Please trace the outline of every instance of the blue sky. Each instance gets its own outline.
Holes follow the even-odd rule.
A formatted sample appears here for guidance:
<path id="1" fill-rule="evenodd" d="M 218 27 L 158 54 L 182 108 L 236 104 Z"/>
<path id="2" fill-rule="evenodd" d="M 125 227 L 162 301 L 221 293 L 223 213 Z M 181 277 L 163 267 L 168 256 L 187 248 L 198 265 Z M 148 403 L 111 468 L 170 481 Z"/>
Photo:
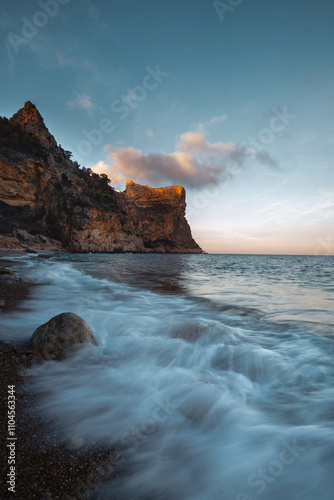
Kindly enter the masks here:
<path id="1" fill-rule="evenodd" d="M 124 189 L 126 178 L 153 186 L 181 184 L 187 188 L 187 215 L 195 238 L 206 251 L 228 253 L 287 253 L 334 254 L 334 176 L 333 164 L 334 86 L 334 4 L 329 1 L 305 1 L 232 0 L 217 2 L 205 0 L 62 0 L 18 1 L 2 0 L 0 10 L 2 40 L 1 91 L 1 116 L 10 116 L 28 100 L 36 104 L 50 130 L 65 149 L 71 150 L 79 163 L 108 173 L 116 188 Z"/>

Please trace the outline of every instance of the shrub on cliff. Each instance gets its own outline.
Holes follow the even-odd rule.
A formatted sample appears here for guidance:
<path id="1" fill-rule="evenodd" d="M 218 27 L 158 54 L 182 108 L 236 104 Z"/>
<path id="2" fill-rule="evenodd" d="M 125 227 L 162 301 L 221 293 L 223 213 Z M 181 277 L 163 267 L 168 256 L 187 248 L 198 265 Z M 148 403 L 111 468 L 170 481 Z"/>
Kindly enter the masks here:
<path id="1" fill-rule="evenodd" d="M 38 136 L 34 134 L 26 132 L 22 129 L 19 123 L 11 123 L 6 117 L 0 117 L 0 146 L 16 150 L 16 151 L 41 158 L 46 159 L 47 155 L 47 151 L 41 143 Z"/>

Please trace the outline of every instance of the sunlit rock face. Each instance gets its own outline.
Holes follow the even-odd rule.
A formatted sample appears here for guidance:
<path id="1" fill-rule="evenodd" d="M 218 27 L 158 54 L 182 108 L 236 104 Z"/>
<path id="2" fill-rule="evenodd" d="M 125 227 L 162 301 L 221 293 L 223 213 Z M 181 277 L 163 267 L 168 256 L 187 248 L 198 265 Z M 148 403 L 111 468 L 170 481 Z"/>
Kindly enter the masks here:
<path id="1" fill-rule="evenodd" d="M 10 122 L 15 123 L 19 123 L 24 130 L 25 131 L 30 133 L 35 134 L 39 137 L 41 143 L 46 147 L 57 147 L 57 143 L 55 139 L 45 126 L 44 121 L 41 115 L 34 104 L 29 101 L 27 101 L 24 106 L 18 112 L 14 114 L 10 120 Z"/>
<path id="2" fill-rule="evenodd" d="M 124 192 L 116 192 L 108 183 L 108 179 L 81 170 L 76 162 L 70 161 L 71 153 L 63 149 L 48 130 L 40 113 L 32 103 L 28 102 L 10 120 L 0 118 L 0 247 L 41 249 L 76 252 L 153 252 L 202 253 L 201 249 L 193 239 L 185 215 L 185 189 L 180 186 L 161 188 L 151 188 L 128 181 Z"/>
<path id="3" fill-rule="evenodd" d="M 129 214 L 133 225 L 137 233 L 141 235 L 147 248 L 153 248 L 159 251 L 176 252 L 191 251 L 201 253 L 202 251 L 192 237 L 190 228 L 186 220 L 185 215 L 186 204 L 185 201 L 185 189 L 181 186 L 176 186 L 161 188 L 151 188 L 147 186 L 143 186 L 127 180 L 126 189 L 124 193 Z"/>

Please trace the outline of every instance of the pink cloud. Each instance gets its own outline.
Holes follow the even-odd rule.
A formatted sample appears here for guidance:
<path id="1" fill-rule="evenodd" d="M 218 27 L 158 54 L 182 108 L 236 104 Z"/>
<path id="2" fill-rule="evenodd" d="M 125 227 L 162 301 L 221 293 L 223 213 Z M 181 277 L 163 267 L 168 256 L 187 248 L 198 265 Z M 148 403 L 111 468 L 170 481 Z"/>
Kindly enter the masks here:
<path id="1" fill-rule="evenodd" d="M 66 103 L 68 107 L 73 108 L 93 109 L 94 105 L 91 100 L 91 98 L 87 95 L 78 95 L 76 98 Z"/>
<path id="2" fill-rule="evenodd" d="M 217 177 L 229 169 L 232 164 L 241 166 L 246 159 L 252 155 L 246 149 L 233 143 L 224 143 L 220 142 L 212 143 L 208 142 L 206 136 L 203 132 L 188 132 L 181 135 L 174 152 L 170 154 L 162 153 L 164 152 L 147 154 L 131 147 L 123 149 L 110 146 L 105 147 L 107 154 L 106 161 L 101 161 L 92 167 L 95 172 L 107 174 L 113 184 L 118 184 L 130 179 L 142 183 L 147 183 L 151 185 L 178 184 L 199 188 L 217 181 Z"/>

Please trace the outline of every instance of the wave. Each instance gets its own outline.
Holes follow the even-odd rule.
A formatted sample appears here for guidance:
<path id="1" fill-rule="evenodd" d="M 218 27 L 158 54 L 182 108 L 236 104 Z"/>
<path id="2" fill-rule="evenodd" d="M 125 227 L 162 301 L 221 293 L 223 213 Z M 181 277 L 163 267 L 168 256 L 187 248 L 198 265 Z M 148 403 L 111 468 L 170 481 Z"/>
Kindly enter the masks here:
<path id="1" fill-rule="evenodd" d="M 87 446 L 118 446 L 120 451 L 113 466 L 125 471 L 116 485 L 105 485 L 100 498 L 151 500 L 253 499 L 258 497 L 274 499 L 330 500 L 333 496 L 333 447 L 334 343 L 295 323 L 278 324 L 265 319 L 250 308 L 248 313 L 213 306 L 210 301 L 182 295 L 168 295 L 85 274 L 72 263 L 34 260 L 28 274 L 41 285 L 33 291 L 28 310 L 2 316 L 0 323 L 12 341 L 28 341 L 35 328 L 60 312 L 72 311 L 84 318 L 93 329 L 99 346 L 88 346 L 61 362 L 47 361 L 29 370 L 31 389 L 40 394 L 38 410 L 62 426 L 65 440 L 78 435 Z"/>

